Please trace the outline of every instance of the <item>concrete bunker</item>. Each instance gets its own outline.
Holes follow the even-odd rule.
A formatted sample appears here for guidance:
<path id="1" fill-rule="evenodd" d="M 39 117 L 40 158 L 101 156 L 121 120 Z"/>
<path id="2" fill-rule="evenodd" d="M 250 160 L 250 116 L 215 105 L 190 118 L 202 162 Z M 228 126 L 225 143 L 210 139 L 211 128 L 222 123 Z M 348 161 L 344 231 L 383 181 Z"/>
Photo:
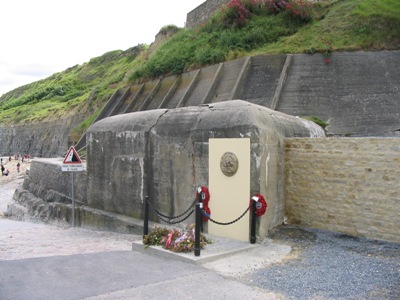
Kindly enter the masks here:
<path id="1" fill-rule="evenodd" d="M 101 120 L 90 127 L 87 134 L 87 205 L 95 209 L 141 219 L 143 215 L 143 205 L 144 197 L 148 196 L 153 205 L 160 211 L 173 216 L 182 212 L 193 203 L 197 187 L 202 185 L 209 186 L 209 139 L 248 139 L 250 146 L 249 152 L 250 168 L 250 189 L 245 192 L 249 195 L 244 201 L 248 202 L 252 194 L 259 193 L 264 194 L 268 202 L 268 212 L 259 220 L 258 235 L 261 239 L 266 235 L 269 229 L 282 224 L 284 215 L 284 165 L 284 137 L 324 137 L 324 131 L 315 123 L 271 110 L 267 108 L 239 100 L 234 100 L 200 106 L 180 108 L 171 110 L 161 109 L 118 115 Z M 157 216 L 150 214 L 150 219 L 157 222 Z M 212 197 L 214 190 L 210 190 L 212 201 L 222 201 Z M 194 216 L 186 221 L 193 224 Z"/>

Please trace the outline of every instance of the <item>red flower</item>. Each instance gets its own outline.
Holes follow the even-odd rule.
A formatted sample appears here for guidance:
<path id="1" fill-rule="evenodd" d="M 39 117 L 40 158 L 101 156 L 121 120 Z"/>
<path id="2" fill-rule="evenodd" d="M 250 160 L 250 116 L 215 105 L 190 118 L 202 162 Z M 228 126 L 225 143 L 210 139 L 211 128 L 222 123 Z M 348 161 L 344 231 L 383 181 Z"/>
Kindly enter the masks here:
<path id="1" fill-rule="evenodd" d="M 173 231 L 171 229 L 168 235 L 167 241 L 166 242 L 165 247 L 167 250 L 170 244 L 171 244 L 173 235 Z"/>

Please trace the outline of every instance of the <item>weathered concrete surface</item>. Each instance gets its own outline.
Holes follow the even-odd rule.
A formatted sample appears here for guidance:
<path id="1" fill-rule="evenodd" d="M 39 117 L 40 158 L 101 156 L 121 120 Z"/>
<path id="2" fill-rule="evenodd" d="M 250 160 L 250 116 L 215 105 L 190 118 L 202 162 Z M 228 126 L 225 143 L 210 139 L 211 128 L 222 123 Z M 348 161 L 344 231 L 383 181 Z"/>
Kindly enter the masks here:
<path id="1" fill-rule="evenodd" d="M 346 138 L 310 139 L 288 138 L 285 142 L 285 212 L 289 222 L 304 226 L 325 229 L 349 234 L 355 236 L 364 236 L 371 239 L 385 240 L 400 243 L 400 237 L 400 138 L 364 138 L 350 139 Z"/>
<path id="2" fill-rule="evenodd" d="M 263 55 L 243 58 L 207 67 L 177 76 L 173 76 L 147 82 L 144 86 L 142 94 L 136 98 L 133 91 L 124 101 L 131 101 L 132 112 L 152 108 L 172 108 L 240 99 L 267 107 L 293 116 L 315 116 L 329 123 L 326 129 L 328 135 L 349 136 L 400 136 L 400 102 L 400 71 L 393 62 L 400 60 L 400 51 L 362 52 L 352 52 L 332 53 L 330 64 L 326 64 L 321 54 L 308 55 L 304 54 L 288 55 Z M 135 85 L 130 88 L 135 91 L 140 87 Z M 115 101 L 121 101 L 122 93 Z M 122 109 L 119 115 L 128 111 Z"/>
<path id="3" fill-rule="evenodd" d="M 70 131 L 84 120 L 85 116 L 77 116 L 63 119 L 58 119 L 53 122 L 22 125 L 0 126 L 0 154 L 5 156 L 9 155 L 22 154 L 20 155 L 28 154 L 32 157 L 53 157 L 62 156 L 69 148 L 68 138 Z"/>
<path id="4" fill-rule="evenodd" d="M 28 220 L 39 221 L 47 223 L 53 223 L 64 224 L 68 226 L 72 226 L 72 172 L 62 172 L 61 170 L 63 159 L 52 158 L 54 159 L 34 159 L 30 165 L 29 175 L 26 175 L 21 186 L 16 186 L 12 199 L 3 210 L 8 217 L 18 220 Z M 84 172 L 74 172 L 75 226 L 86 228 L 124 233 L 130 233 L 141 234 L 143 231 L 143 221 L 120 214 L 99 210 L 92 208 L 87 205 L 87 174 L 85 170 Z M 87 163 L 83 160 L 83 167 Z"/>
<path id="5" fill-rule="evenodd" d="M 290 115 L 309 116 L 314 115 L 328 122 L 327 132 L 332 135 L 365 136 L 400 136 L 400 70 L 395 62 L 400 61 L 400 51 L 381 51 L 379 52 L 354 52 L 332 53 L 330 65 L 323 63 L 322 55 L 318 54 L 312 55 L 294 55 L 293 59 L 277 110 Z"/>
<path id="6" fill-rule="evenodd" d="M 111 117 L 100 121 L 91 126 L 88 131 L 87 164 L 88 183 L 87 204 L 93 208 L 136 218 L 143 218 L 143 202 L 148 195 L 153 206 L 166 215 L 175 216 L 185 211 L 192 203 L 195 197 L 196 188 L 201 185 L 208 185 L 208 138 L 251 138 L 251 190 L 248 194 L 261 193 L 267 196 L 270 211 L 261 220 L 259 235 L 264 237 L 269 228 L 282 223 L 283 217 L 283 139 L 288 136 L 324 136 L 323 130 L 314 123 L 279 113 L 260 106 L 238 100 L 218 103 L 207 106 L 191 107 L 172 110 L 154 110 Z M 189 218 L 187 222 L 193 222 L 194 218 Z M 152 213 L 152 220 L 156 219 Z"/>
<path id="7" fill-rule="evenodd" d="M 282 223 L 284 206 L 283 201 L 283 141 L 286 136 L 299 137 L 325 136 L 323 130 L 312 122 L 279 113 L 244 101 L 236 100 L 195 107 L 191 107 L 172 110 L 154 110 L 116 116 L 104 119 L 94 124 L 88 131 L 88 139 L 86 172 L 74 172 L 75 224 L 78 226 L 124 232 L 141 233 L 144 200 L 147 195 L 153 206 L 166 215 L 175 216 L 185 211 L 194 201 L 196 188 L 201 185 L 208 186 L 208 138 L 249 138 L 251 142 L 251 190 L 249 194 L 261 193 L 267 197 L 269 209 L 265 217 L 260 219 L 259 236 L 264 237 L 269 229 Z M 37 159 L 33 161 L 29 176 L 24 182 L 23 186 L 17 189 L 13 201 L 8 207 L 8 213 L 12 218 L 23 219 L 30 216 L 45 221 L 56 219 L 71 224 L 72 212 L 72 172 L 61 172 L 62 158 L 58 159 Z M 160 221 L 152 211 L 151 221 Z M 194 215 L 187 220 L 186 224 L 194 222 Z"/>

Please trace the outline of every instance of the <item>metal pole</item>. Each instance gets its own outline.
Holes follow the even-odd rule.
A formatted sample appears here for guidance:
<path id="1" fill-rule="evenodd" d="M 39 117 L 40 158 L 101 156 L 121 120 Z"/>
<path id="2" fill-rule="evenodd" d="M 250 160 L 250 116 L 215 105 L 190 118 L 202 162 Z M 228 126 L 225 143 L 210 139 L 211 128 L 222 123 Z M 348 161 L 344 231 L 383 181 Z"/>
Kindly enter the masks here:
<path id="1" fill-rule="evenodd" d="M 74 190 L 74 171 L 72 171 L 72 226 L 75 227 L 75 207 Z"/>
<path id="2" fill-rule="evenodd" d="M 144 220 L 143 233 L 143 237 L 148 234 L 148 225 L 149 221 L 148 219 L 149 209 L 148 196 L 145 197 L 144 210 Z"/>
<path id="3" fill-rule="evenodd" d="M 252 207 L 251 214 L 251 233 L 250 242 L 251 244 L 255 244 L 256 242 L 256 202 L 253 198 L 251 203 Z"/>
<path id="4" fill-rule="evenodd" d="M 202 217 L 201 216 L 201 204 L 203 203 L 197 203 L 196 206 L 196 214 L 195 233 L 195 248 L 194 252 L 195 256 L 200 256 L 200 233 Z"/>

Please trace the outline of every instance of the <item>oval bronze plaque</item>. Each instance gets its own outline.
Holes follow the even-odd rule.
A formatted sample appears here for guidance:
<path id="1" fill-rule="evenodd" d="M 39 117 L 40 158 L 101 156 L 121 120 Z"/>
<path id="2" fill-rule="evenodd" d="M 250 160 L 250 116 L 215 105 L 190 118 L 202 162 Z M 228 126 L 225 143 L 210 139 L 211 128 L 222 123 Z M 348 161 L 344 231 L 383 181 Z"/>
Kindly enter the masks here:
<path id="1" fill-rule="evenodd" d="M 239 166 L 239 162 L 237 157 L 234 153 L 230 152 L 227 152 L 223 154 L 220 161 L 220 167 L 223 174 L 229 177 L 230 177 L 236 174 L 237 171 Z"/>

